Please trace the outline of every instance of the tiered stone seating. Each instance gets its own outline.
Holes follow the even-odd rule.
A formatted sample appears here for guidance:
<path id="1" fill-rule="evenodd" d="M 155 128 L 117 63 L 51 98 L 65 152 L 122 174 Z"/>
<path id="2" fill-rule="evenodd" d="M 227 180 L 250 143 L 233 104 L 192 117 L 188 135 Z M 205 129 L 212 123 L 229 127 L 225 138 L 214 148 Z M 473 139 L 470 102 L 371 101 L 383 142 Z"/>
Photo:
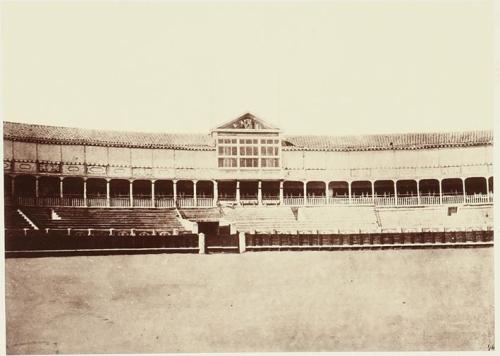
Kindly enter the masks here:
<path id="1" fill-rule="evenodd" d="M 224 219 L 234 225 L 237 231 L 271 233 L 275 231 L 282 232 L 296 232 L 298 228 L 298 223 L 290 207 L 279 207 L 266 206 L 262 207 L 246 207 L 224 208 Z"/>
<path id="2" fill-rule="evenodd" d="M 61 219 L 56 221 L 51 218 L 51 208 L 27 207 L 22 210 L 33 221 L 39 224 L 39 228 L 68 229 L 66 228 L 79 229 L 138 229 L 177 230 L 181 231 L 185 230 L 176 215 L 175 210 L 166 209 L 140 208 L 62 208 L 58 207 L 53 209 Z"/>
<path id="3" fill-rule="evenodd" d="M 4 213 L 4 218 L 5 228 L 10 229 L 17 229 L 32 228 L 32 226 L 18 213 L 17 208 L 14 208 L 9 206 L 5 206 Z"/>
<path id="4" fill-rule="evenodd" d="M 307 231 L 332 232 L 345 232 L 374 231 L 378 229 L 377 219 L 374 208 L 370 206 L 338 206 L 334 207 L 304 207 L 299 209 L 298 220 L 300 223 L 300 230 Z"/>
<path id="5" fill-rule="evenodd" d="M 382 227 L 388 229 L 395 228 L 399 229 L 404 228 L 413 228 L 417 229 L 424 228 L 469 229 L 474 228 L 478 228 L 482 229 L 493 226 L 493 208 L 490 206 L 459 206 L 456 213 L 448 215 L 448 207 L 444 206 L 436 206 L 436 207 L 414 208 L 382 208 L 378 209 Z"/>

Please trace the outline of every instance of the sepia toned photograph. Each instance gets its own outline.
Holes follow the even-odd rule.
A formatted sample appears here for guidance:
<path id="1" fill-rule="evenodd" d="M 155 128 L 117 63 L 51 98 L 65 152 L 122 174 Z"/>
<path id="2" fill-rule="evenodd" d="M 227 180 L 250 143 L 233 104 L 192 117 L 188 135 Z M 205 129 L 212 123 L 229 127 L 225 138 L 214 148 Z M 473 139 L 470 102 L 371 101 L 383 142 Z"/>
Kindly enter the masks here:
<path id="1" fill-rule="evenodd" d="M 262 2 L 6 1 L 1 4 L 3 163 L 5 345 L 2 351 L 9 355 L 276 352 L 495 351 L 494 303 L 493 30 L 491 1 L 394 0 L 353 1 L 339 0 L 319 2 Z"/>

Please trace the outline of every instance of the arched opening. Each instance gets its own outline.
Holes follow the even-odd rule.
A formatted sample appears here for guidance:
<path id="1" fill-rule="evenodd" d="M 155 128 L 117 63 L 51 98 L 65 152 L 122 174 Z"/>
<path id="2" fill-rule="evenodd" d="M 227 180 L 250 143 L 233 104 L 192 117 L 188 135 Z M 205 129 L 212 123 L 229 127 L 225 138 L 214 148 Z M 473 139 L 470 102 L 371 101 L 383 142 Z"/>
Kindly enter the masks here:
<path id="1" fill-rule="evenodd" d="M 197 205 L 200 206 L 212 206 L 214 202 L 213 197 L 213 182 L 211 181 L 205 180 L 201 180 L 196 183 L 196 191 Z"/>
<path id="2" fill-rule="evenodd" d="M 151 202 L 152 192 L 152 188 L 151 181 L 147 180 L 134 180 L 132 184 L 133 205 L 139 207 L 148 207 L 152 206 L 152 200 Z"/>
<path id="3" fill-rule="evenodd" d="M 445 204 L 452 204 L 463 203 L 464 201 L 463 181 L 459 178 L 449 178 L 447 179 L 443 179 L 441 183 L 442 191 L 442 202 Z"/>
<path id="4" fill-rule="evenodd" d="M 193 181 L 189 180 L 180 180 L 178 181 L 177 182 L 177 197 L 180 198 L 192 198 L 194 194 L 194 189 L 193 185 L 194 185 Z"/>
<path id="5" fill-rule="evenodd" d="M 487 192 L 487 183 L 486 178 L 482 177 L 470 177 L 465 179 L 465 185 L 466 195 L 482 194 L 486 194 Z"/>
<path id="6" fill-rule="evenodd" d="M 442 180 L 442 194 L 450 196 L 463 195 L 463 188 L 462 179 L 458 178 L 448 178 Z"/>
<path id="7" fill-rule="evenodd" d="M 256 181 L 240 181 L 240 200 L 257 200 L 258 190 L 258 182 Z"/>
<path id="8" fill-rule="evenodd" d="M 161 198 L 173 198 L 173 181 L 169 180 L 158 180 L 154 182 L 155 188 L 155 195 L 156 199 Z"/>
<path id="9" fill-rule="evenodd" d="M 152 193 L 151 181 L 145 180 L 134 180 L 133 182 L 133 186 L 132 190 L 134 199 L 151 199 L 151 191 Z"/>
<path id="10" fill-rule="evenodd" d="M 68 177 L 63 179 L 63 193 L 65 197 L 70 197 L 83 198 L 84 182 L 82 178 L 74 177 Z"/>
<path id="11" fill-rule="evenodd" d="M 34 176 L 26 175 L 19 175 L 14 178 L 14 196 L 17 203 L 21 205 L 34 205 L 35 203 L 36 180 Z"/>
<path id="12" fill-rule="evenodd" d="M 44 176 L 39 178 L 38 186 L 39 188 L 39 197 L 50 197 L 52 198 L 61 196 L 60 195 L 60 179 L 57 177 Z"/>
<path id="13" fill-rule="evenodd" d="M 155 206 L 160 207 L 174 207 L 173 191 L 174 193 L 173 186 L 173 180 L 158 180 L 154 182 L 155 190 Z"/>
<path id="14" fill-rule="evenodd" d="M 61 203 L 62 205 L 71 206 L 84 206 L 84 192 L 83 194 L 84 186 L 84 182 L 83 178 L 75 177 L 68 177 L 63 179 L 63 197 Z"/>
<path id="15" fill-rule="evenodd" d="M 221 201 L 235 201 L 236 199 L 236 185 L 237 185 L 236 181 L 218 181 L 218 200 Z"/>
<path id="16" fill-rule="evenodd" d="M 283 186 L 284 190 L 284 197 L 288 198 L 297 197 L 303 197 L 304 190 L 303 189 L 303 185 L 304 183 L 300 181 L 285 181 Z"/>
<path id="17" fill-rule="evenodd" d="M 396 182 L 397 196 L 400 197 L 412 197 L 417 196 L 417 182 L 414 180 L 399 180 Z"/>
<path id="18" fill-rule="evenodd" d="M 280 186 L 280 182 L 278 181 L 262 181 L 261 185 L 262 191 L 262 196 L 263 200 L 267 200 L 274 201 L 279 200 Z"/>
<path id="19" fill-rule="evenodd" d="M 394 182 L 391 180 L 379 180 L 374 182 L 374 186 L 375 196 L 380 197 L 390 197 L 394 196 L 395 192 L 394 191 Z"/>
<path id="20" fill-rule="evenodd" d="M 97 206 L 106 206 L 107 204 L 106 194 L 106 190 L 107 183 L 105 179 L 93 178 L 89 178 L 86 183 L 87 187 L 87 204 L 92 207 Z"/>
<path id="21" fill-rule="evenodd" d="M 424 179 L 419 181 L 419 190 L 420 200 L 421 204 L 427 205 L 432 204 L 440 204 L 440 186 L 439 180 L 435 179 Z"/>
<path id="22" fill-rule="evenodd" d="M 306 194 L 311 197 L 325 197 L 326 189 L 326 183 L 321 181 L 308 181 L 306 187 Z"/>
<path id="23" fill-rule="evenodd" d="M 208 180 L 201 180 L 197 182 L 197 198 L 208 198 L 213 199 L 213 182 Z"/>
<path id="24" fill-rule="evenodd" d="M 372 185 L 370 181 L 353 181 L 351 184 L 351 193 L 353 198 L 365 198 L 372 197 Z"/>
<path id="25" fill-rule="evenodd" d="M 329 187 L 330 195 L 334 198 L 348 198 L 349 192 L 349 183 L 345 181 L 334 181 L 329 183 Z"/>
<path id="26" fill-rule="evenodd" d="M 435 179 L 424 179 L 419 181 L 419 193 L 421 197 L 428 196 L 432 196 L 439 197 L 439 180 Z"/>
<path id="27" fill-rule="evenodd" d="M 118 179 L 114 179 L 110 181 L 110 205 L 115 207 L 122 206 L 130 206 L 130 183 L 128 180 Z"/>

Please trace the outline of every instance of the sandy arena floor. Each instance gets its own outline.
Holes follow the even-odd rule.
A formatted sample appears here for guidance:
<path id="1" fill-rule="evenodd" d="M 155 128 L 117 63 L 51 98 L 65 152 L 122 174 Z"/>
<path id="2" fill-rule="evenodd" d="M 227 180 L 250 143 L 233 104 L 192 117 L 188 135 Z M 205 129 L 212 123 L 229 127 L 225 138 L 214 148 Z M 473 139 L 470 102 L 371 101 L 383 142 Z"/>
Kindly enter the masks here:
<path id="1" fill-rule="evenodd" d="M 267 252 L 238 255 L 153 255 L 6 259 L 7 352 L 11 354 L 78 353 L 261 351 L 487 350 L 493 343 L 494 326 L 493 291 L 493 248 L 473 249 L 315 252 Z"/>

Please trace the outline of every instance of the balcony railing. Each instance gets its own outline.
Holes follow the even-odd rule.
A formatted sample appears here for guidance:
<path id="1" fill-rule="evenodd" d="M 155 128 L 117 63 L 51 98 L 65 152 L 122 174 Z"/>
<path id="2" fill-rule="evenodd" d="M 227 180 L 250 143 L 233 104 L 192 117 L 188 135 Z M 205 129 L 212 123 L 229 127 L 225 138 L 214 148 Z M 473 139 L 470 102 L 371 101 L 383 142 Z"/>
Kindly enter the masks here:
<path id="1" fill-rule="evenodd" d="M 102 207 L 156 207 L 160 208 L 187 207 L 212 207 L 219 203 L 237 203 L 235 196 L 219 196 L 215 201 L 213 197 L 199 197 L 187 196 L 177 197 L 177 206 L 172 196 L 155 196 L 154 201 L 148 196 L 133 197 L 131 206 L 130 196 L 113 196 L 108 199 L 102 196 L 88 196 L 86 200 L 80 196 L 48 197 L 41 197 L 17 196 L 13 198 L 5 197 L 5 205 L 11 204 L 23 206 L 43 206 Z M 345 196 L 328 197 L 320 196 L 308 196 L 304 202 L 304 196 L 284 196 L 281 204 L 278 196 L 266 196 L 262 198 L 262 205 L 307 206 L 362 205 L 389 206 L 406 206 L 452 204 L 485 204 L 493 202 L 493 193 L 487 194 L 472 194 L 464 196 L 460 194 L 437 196 L 439 195 L 405 196 L 354 196 L 350 198 Z M 240 205 L 257 205 L 259 201 L 257 196 L 245 196 L 240 199 Z"/>

